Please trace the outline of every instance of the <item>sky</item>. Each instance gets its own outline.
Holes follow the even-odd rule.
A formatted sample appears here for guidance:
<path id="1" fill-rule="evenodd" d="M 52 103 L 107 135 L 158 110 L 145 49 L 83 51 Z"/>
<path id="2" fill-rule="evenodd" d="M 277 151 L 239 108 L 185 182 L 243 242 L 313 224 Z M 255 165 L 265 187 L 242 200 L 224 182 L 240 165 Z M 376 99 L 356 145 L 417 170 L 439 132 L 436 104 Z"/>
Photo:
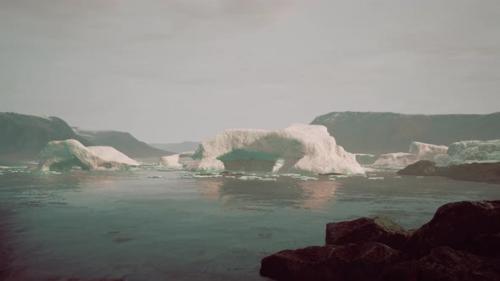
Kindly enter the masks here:
<path id="1" fill-rule="evenodd" d="M 86 129 L 128 131 L 144 141 L 160 143 L 206 139 L 227 128 L 282 128 L 292 123 L 309 123 L 314 117 L 333 111 L 388 111 L 408 113 L 487 113 L 500 111 L 500 1 L 478 0 L 364 0 L 153 0 L 147 1 L 125 0 L 0 0 L 0 110 L 61 117 L 71 125 Z"/>

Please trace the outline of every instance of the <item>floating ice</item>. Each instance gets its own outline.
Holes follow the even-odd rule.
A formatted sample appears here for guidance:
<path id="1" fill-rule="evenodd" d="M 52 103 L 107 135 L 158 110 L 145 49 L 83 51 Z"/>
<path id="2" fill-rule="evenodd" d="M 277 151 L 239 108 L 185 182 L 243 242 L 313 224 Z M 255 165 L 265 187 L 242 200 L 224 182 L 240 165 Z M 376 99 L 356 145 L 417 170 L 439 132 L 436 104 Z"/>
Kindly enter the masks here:
<path id="1" fill-rule="evenodd" d="M 449 147 L 448 153 L 450 164 L 457 164 L 475 162 L 500 162 L 500 139 L 495 140 L 481 141 L 475 140 L 467 141 L 463 141 L 452 143 Z"/>
<path id="2" fill-rule="evenodd" d="M 112 147 L 86 147 L 76 140 L 72 139 L 67 140 L 55 141 L 49 142 L 40 154 L 40 168 L 45 171 L 56 169 L 69 169 L 75 167 L 79 167 L 86 170 L 113 169 L 121 169 L 126 167 L 139 165 L 140 164 Z"/>
<path id="3" fill-rule="evenodd" d="M 354 155 L 345 151 L 341 146 L 337 145 L 334 137 L 330 136 L 325 126 L 316 125 L 293 125 L 285 129 L 272 131 L 251 129 L 239 129 L 227 130 L 208 141 L 203 142 L 199 147 L 193 158 L 199 160 L 191 168 L 203 170 L 222 170 L 226 169 L 248 171 L 254 169 L 265 169 L 266 171 L 283 172 L 295 171 L 300 172 L 309 172 L 317 174 L 325 173 L 363 174 L 364 170 L 356 160 Z"/>
<path id="4" fill-rule="evenodd" d="M 399 169 L 403 168 L 420 160 L 430 160 L 435 162 L 443 166 L 447 161 L 447 154 L 448 147 L 446 146 L 429 144 L 420 142 L 411 142 L 409 149 L 409 153 L 400 152 L 394 153 L 389 153 L 380 155 L 378 159 L 373 163 L 373 167 L 377 168 L 388 169 Z"/>
<path id="5" fill-rule="evenodd" d="M 132 166 L 138 166 L 139 164 L 137 161 L 130 158 L 126 155 L 121 152 L 110 146 L 88 146 L 87 149 L 94 154 L 105 161 L 112 162 L 114 162 L 124 164 Z"/>

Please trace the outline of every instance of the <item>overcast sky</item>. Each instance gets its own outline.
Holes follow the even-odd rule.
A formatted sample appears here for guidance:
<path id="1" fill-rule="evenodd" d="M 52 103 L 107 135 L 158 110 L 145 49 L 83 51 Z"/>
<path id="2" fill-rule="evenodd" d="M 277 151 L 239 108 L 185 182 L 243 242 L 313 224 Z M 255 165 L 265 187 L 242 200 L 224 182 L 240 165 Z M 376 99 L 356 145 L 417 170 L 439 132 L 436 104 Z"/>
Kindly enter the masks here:
<path id="1" fill-rule="evenodd" d="M 280 128 L 295 122 L 310 122 L 315 116 L 332 111 L 390 111 L 410 113 L 485 113 L 500 111 L 500 1 L 420 0 L 368 1 L 300 0 L 167 0 L 147 1 L 125 0 L 10 0 L 0 0 L 0 110 L 61 117 L 72 125 L 88 129 L 112 129 L 128 131 L 147 142 L 167 142 L 205 139 L 224 129 L 237 127 Z"/>

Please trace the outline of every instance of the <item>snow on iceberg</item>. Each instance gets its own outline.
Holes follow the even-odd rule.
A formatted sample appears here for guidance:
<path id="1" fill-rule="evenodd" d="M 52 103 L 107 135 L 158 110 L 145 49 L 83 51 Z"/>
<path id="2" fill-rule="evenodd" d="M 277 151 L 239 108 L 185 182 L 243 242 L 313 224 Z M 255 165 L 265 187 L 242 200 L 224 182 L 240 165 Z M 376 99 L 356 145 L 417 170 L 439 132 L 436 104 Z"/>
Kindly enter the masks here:
<path id="1" fill-rule="evenodd" d="M 193 159 L 194 152 L 185 152 L 181 153 L 172 155 L 164 156 L 160 158 L 160 165 L 166 168 L 171 169 L 177 170 L 182 169 L 192 170 L 196 169 L 198 161 L 198 160 Z"/>
<path id="2" fill-rule="evenodd" d="M 481 141 L 477 140 L 463 141 L 453 143 L 449 146 L 448 153 L 450 164 L 458 164 L 474 162 L 500 162 L 500 139 L 495 140 Z"/>
<path id="3" fill-rule="evenodd" d="M 296 124 L 287 128 L 279 130 L 237 129 L 227 130 L 217 135 L 211 140 L 201 143 L 193 158 L 198 160 L 192 168 L 204 170 L 240 170 L 244 171 L 261 170 L 280 172 L 301 171 L 319 174 L 327 173 L 361 174 L 365 172 L 356 160 L 355 155 L 347 152 L 337 144 L 335 138 L 329 135 L 326 127 L 319 125 L 310 125 Z"/>
<path id="4" fill-rule="evenodd" d="M 173 154 L 175 155 L 164 156 L 160 158 L 160 164 L 165 167 L 171 169 L 182 169 L 183 167 L 183 166 L 180 162 L 180 154 Z"/>
<path id="5" fill-rule="evenodd" d="M 430 160 L 435 162 L 439 164 L 446 164 L 447 160 L 447 154 L 448 148 L 447 146 L 430 144 L 419 142 L 411 142 L 409 149 L 409 153 L 402 152 L 382 154 L 377 159 L 373 164 L 373 167 L 377 168 L 388 169 L 400 169 L 421 160 Z"/>
<path id="6" fill-rule="evenodd" d="M 373 167 L 385 169 L 398 169 L 403 168 L 418 161 L 416 155 L 411 153 L 398 152 L 396 153 L 389 153 L 380 155 L 374 163 L 373 162 Z"/>
<path id="7" fill-rule="evenodd" d="M 73 139 L 67 139 L 69 140 L 50 141 L 40 153 L 40 168 L 43 170 L 71 169 L 73 167 L 79 167 L 85 170 L 114 169 L 118 169 L 125 168 L 129 166 L 136 166 L 140 164 L 112 147 L 86 147 L 78 141 Z"/>
<path id="8" fill-rule="evenodd" d="M 419 142 L 414 141 L 410 144 L 409 153 L 415 154 L 418 160 L 433 160 L 439 155 L 443 155 L 447 154 L 448 148 L 447 146 L 441 145 L 437 145 Z"/>
<path id="9" fill-rule="evenodd" d="M 109 162 L 113 162 L 120 163 L 132 166 L 138 166 L 139 164 L 137 161 L 130 158 L 126 155 L 123 153 L 110 146 L 88 146 L 87 149 L 102 159 Z"/>

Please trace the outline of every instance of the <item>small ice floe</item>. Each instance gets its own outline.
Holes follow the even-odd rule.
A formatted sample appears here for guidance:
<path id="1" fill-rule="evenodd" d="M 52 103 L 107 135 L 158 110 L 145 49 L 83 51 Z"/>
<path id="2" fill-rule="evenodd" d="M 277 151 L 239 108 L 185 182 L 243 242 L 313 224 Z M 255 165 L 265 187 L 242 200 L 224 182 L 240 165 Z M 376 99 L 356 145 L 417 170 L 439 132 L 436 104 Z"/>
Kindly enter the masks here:
<path id="1" fill-rule="evenodd" d="M 373 177 L 369 177 L 366 179 L 371 180 L 383 180 L 386 178 L 379 176 L 371 176 Z"/>
<path id="2" fill-rule="evenodd" d="M 224 176 L 219 173 L 203 172 L 205 173 L 194 173 L 193 172 L 192 177 L 197 178 L 218 178 Z"/>
<path id="3" fill-rule="evenodd" d="M 255 180 L 260 179 L 260 177 L 252 175 L 245 175 L 241 176 L 237 179 L 244 180 Z"/>
<path id="4" fill-rule="evenodd" d="M 288 177 L 295 179 L 306 181 L 311 180 L 318 180 L 318 178 L 317 177 L 302 175 L 303 174 L 287 173 L 285 174 L 281 174 L 281 176 Z"/>
<path id="5" fill-rule="evenodd" d="M 159 179 L 163 178 L 163 176 L 155 175 L 149 175 L 151 176 L 147 176 L 147 178 L 154 179 Z"/>
<path id="6" fill-rule="evenodd" d="M 347 178 L 350 176 L 348 175 L 335 175 L 331 177 L 338 178 Z"/>
<path id="7" fill-rule="evenodd" d="M 260 176 L 252 175 L 244 175 L 239 177 L 236 179 L 243 180 L 249 180 L 266 181 L 276 181 L 277 179 L 273 177 Z"/>

